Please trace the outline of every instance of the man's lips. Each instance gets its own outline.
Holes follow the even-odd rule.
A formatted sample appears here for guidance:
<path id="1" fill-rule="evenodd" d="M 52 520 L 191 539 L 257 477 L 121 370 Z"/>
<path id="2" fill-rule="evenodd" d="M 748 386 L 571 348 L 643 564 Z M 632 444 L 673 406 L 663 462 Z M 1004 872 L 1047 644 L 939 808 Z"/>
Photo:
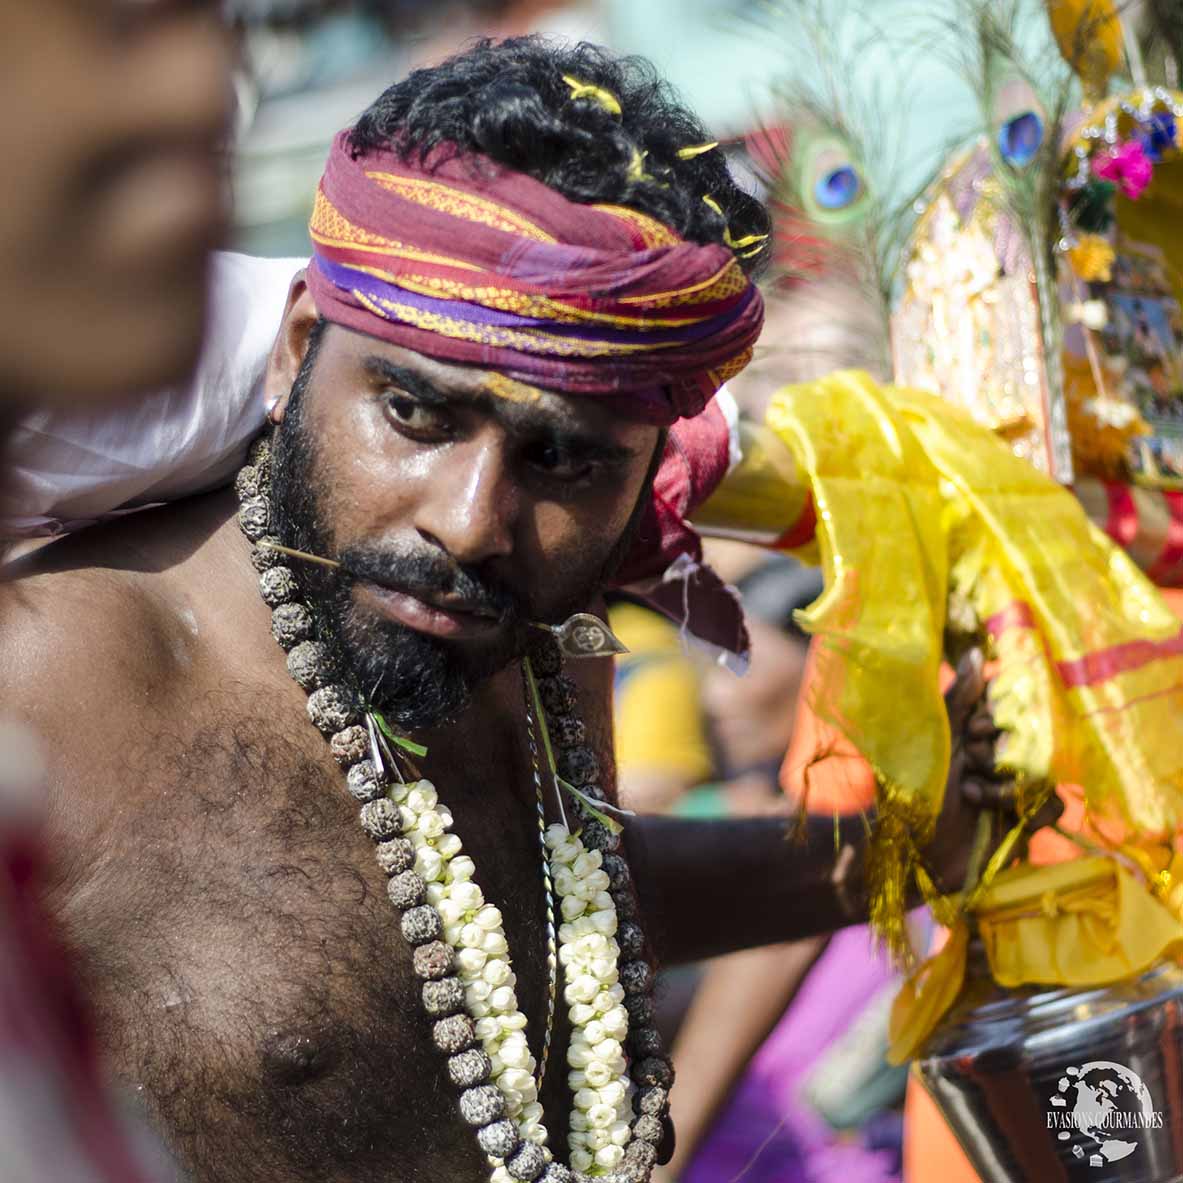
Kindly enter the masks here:
<path id="1" fill-rule="evenodd" d="M 465 639 L 481 637 L 501 627 L 502 618 L 483 608 L 474 607 L 463 602 L 442 597 L 429 600 L 399 589 L 369 581 L 359 581 L 356 587 L 382 615 L 417 631 L 447 639 Z"/>

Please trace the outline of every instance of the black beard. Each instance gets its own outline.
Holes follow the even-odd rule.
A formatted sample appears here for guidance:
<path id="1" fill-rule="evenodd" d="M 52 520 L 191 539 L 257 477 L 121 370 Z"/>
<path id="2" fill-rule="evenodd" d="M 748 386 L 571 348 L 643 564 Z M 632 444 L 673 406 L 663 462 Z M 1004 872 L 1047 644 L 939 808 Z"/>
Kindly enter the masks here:
<path id="1" fill-rule="evenodd" d="M 483 579 L 425 544 L 410 552 L 365 546 L 349 547 L 339 555 L 341 564 L 328 595 L 316 602 L 328 634 L 335 637 L 363 694 L 394 724 L 411 731 L 453 721 L 467 708 L 475 687 L 525 653 L 526 629 L 524 609 L 507 589 Z M 421 599 L 442 595 L 460 600 L 470 609 L 498 617 L 497 639 L 477 647 L 463 647 L 360 610 L 352 600 L 353 586 L 360 580 L 391 587 Z"/>
<path id="2" fill-rule="evenodd" d="M 527 614 L 510 591 L 453 562 L 426 542 L 411 551 L 363 545 L 338 551 L 319 504 L 315 449 L 297 413 L 293 418 L 290 406 L 283 427 L 274 433 L 272 443 L 272 522 L 282 544 L 341 562 L 335 571 L 315 565 L 297 565 L 296 578 L 317 623 L 318 637 L 334 646 L 361 697 L 396 727 L 414 732 L 455 720 L 469 704 L 475 687 L 525 652 Z M 498 639 L 484 646 L 465 648 L 359 609 L 352 597 L 358 580 L 391 587 L 422 599 L 443 595 L 461 600 L 466 607 L 499 617 Z"/>

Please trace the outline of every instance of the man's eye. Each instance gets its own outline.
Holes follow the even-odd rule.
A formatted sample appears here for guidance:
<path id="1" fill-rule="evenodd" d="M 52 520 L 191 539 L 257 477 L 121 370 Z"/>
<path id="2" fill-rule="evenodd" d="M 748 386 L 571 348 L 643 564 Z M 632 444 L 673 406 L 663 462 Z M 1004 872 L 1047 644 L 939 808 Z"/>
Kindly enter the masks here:
<path id="1" fill-rule="evenodd" d="M 568 482 L 579 481 L 591 475 L 595 467 L 594 463 L 586 458 L 574 454 L 559 446 L 551 444 L 540 444 L 531 450 L 529 460 L 533 467 L 552 479 Z"/>
<path id="2" fill-rule="evenodd" d="M 386 396 L 386 407 L 388 416 L 395 425 L 413 432 L 429 432 L 441 430 L 444 425 L 444 416 L 438 408 L 428 407 L 411 396 L 401 392 L 393 392 Z"/>

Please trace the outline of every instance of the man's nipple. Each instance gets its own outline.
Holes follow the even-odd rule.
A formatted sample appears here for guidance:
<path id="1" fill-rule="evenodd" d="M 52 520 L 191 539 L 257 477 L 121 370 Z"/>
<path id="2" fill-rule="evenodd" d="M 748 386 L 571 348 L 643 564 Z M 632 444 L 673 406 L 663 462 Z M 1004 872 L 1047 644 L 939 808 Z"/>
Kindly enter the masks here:
<path id="1" fill-rule="evenodd" d="M 310 1083 L 328 1074 L 336 1065 L 339 1059 L 339 1049 L 330 1037 L 321 1033 L 272 1031 L 264 1039 L 261 1046 L 263 1071 L 266 1078 L 277 1086 L 296 1087 Z"/>

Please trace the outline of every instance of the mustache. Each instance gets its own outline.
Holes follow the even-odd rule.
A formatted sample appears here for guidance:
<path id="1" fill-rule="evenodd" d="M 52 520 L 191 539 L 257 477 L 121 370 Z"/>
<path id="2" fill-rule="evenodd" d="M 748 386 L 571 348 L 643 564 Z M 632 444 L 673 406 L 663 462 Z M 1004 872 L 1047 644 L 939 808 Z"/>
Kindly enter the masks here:
<path id="1" fill-rule="evenodd" d="M 339 555 L 340 570 L 351 580 L 373 582 L 419 598 L 446 597 L 462 610 L 495 617 L 504 622 L 528 619 L 527 605 L 505 584 L 449 559 L 441 553 L 430 549 L 388 550 L 371 546 L 349 547 Z"/>

